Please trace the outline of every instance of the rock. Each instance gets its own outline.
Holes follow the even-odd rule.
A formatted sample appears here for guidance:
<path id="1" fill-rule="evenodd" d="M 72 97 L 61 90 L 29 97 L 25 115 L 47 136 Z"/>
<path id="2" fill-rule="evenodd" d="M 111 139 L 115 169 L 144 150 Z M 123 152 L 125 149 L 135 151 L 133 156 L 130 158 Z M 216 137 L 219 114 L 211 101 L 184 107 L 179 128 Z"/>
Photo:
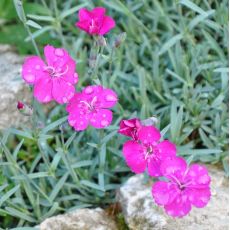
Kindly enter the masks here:
<path id="1" fill-rule="evenodd" d="M 115 223 L 102 209 L 98 208 L 96 209 L 79 209 L 75 211 L 70 213 L 49 218 L 42 222 L 40 226 L 40 230 L 117 230 L 116 224 Z"/>
<path id="2" fill-rule="evenodd" d="M 151 193 L 151 183 L 146 182 L 144 175 L 136 175 L 130 178 L 117 192 L 117 200 L 121 205 L 125 220 L 131 230 L 181 230 L 228 230 L 228 206 L 229 200 L 228 196 L 229 192 L 228 185 L 228 180 L 224 177 L 224 172 L 214 167 L 208 166 L 212 181 L 211 186 L 212 196 L 211 200 L 207 206 L 201 209 L 193 208 L 189 215 L 188 215 L 183 218 L 173 218 L 164 213 L 163 208 L 157 206 L 154 202 Z"/>
<path id="3" fill-rule="evenodd" d="M 17 101 L 20 100 L 27 102 L 30 100 L 31 96 L 29 89 L 26 85 L 21 78 L 20 71 L 23 62 L 23 58 L 16 54 L 10 46 L 6 45 L 0 45 L 0 115 L 1 113 L 0 120 L 0 130 L 12 126 L 19 126 L 19 124 L 27 122 L 29 118 L 22 115 L 17 111 Z"/>

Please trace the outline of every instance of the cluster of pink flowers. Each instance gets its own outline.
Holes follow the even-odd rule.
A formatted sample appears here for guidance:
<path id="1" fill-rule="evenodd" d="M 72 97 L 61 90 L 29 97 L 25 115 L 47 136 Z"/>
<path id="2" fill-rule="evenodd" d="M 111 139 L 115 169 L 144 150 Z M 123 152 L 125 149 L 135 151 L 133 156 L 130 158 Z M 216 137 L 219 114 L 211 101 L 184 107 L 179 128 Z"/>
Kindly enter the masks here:
<path id="1" fill-rule="evenodd" d="M 112 89 L 107 89 L 100 85 L 94 86 L 88 86 L 81 92 L 75 92 L 75 86 L 78 82 L 78 75 L 76 71 L 76 62 L 64 48 L 56 48 L 50 45 L 44 47 L 45 62 L 39 56 L 31 56 L 25 59 L 22 69 L 22 76 L 26 83 L 34 86 L 34 96 L 40 103 L 47 103 L 53 100 L 60 104 L 67 104 L 66 109 L 69 114 L 68 119 L 69 123 L 75 130 L 80 131 L 86 129 L 89 124 L 96 128 L 104 128 L 110 125 L 112 121 L 112 112 L 107 109 L 115 106 L 118 100 L 116 93 Z M 109 32 L 113 28 L 115 27 L 115 21 L 110 17 L 105 15 L 106 11 L 105 8 L 98 7 L 90 11 L 84 8 L 79 11 L 79 17 L 80 21 L 75 25 L 91 35 L 103 35 Z M 21 110 L 21 105 L 19 102 L 19 110 Z"/>
<path id="2" fill-rule="evenodd" d="M 149 125 L 136 119 L 122 120 L 120 126 L 119 133 L 132 138 L 123 145 L 123 154 L 127 164 L 134 173 L 142 173 L 147 169 L 149 176 L 160 178 L 152 187 L 152 194 L 154 199 L 157 204 L 163 206 L 167 213 L 174 217 L 182 217 L 190 212 L 192 204 L 198 208 L 206 206 L 210 198 L 210 179 L 207 169 L 203 166 L 195 164 L 189 167 L 184 159 L 176 156 L 176 145 L 167 140 L 161 140 L 161 136 L 160 132 L 156 127 Z M 91 85 L 87 86 L 80 92 L 76 92 L 75 86 L 78 82 L 78 74 L 76 71 L 76 62 L 64 48 L 56 48 L 48 44 L 44 49 L 45 61 L 37 56 L 33 56 L 26 58 L 22 68 L 22 77 L 28 84 L 34 86 L 34 96 L 39 102 L 44 103 L 55 101 L 60 104 L 66 104 L 66 110 L 68 113 L 68 123 L 77 131 L 85 130 L 90 125 L 99 129 L 104 128 L 110 125 L 112 121 L 112 111 L 109 109 L 116 105 L 118 98 L 115 92 L 111 89 L 105 88 L 101 85 Z M 110 17 L 105 15 L 107 9 L 98 7 L 90 11 L 84 8 L 79 11 L 79 20 L 76 24 L 77 27 L 91 35 L 96 36 L 101 36 L 107 33 L 115 27 L 115 21 Z M 19 102 L 18 109 L 25 114 L 32 114 L 32 109 Z M 116 46 L 120 46 L 117 42 Z"/>
<path id="3" fill-rule="evenodd" d="M 152 186 L 152 195 L 156 203 L 157 204 L 164 207 L 166 213 L 174 217 L 182 217 L 186 215 L 190 212 L 192 205 L 199 208 L 206 206 L 211 197 L 210 188 L 210 178 L 207 169 L 203 166 L 196 164 L 194 164 L 189 167 L 184 159 L 181 157 L 176 156 L 176 145 L 167 140 L 161 140 L 161 135 L 159 130 L 152 125 L 148 126 L 143 125 L 139 119 L 134 118 L 129 120 L 121 120 L 119 133 L 126 136 L 131 137 L 131 139 L 124 143 L 122 151 L 127 164 L 135 174 L 143 173 L 147 167 L 149 175 L 160 179 Z"/>

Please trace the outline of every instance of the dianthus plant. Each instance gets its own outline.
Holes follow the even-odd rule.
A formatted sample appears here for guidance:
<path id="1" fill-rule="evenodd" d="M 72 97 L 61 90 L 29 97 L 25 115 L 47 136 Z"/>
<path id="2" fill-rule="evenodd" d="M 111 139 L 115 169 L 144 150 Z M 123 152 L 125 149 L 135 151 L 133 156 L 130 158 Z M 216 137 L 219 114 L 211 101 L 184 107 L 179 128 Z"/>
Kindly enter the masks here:
<path id="1" fill-rule="evenodd" d="M 125 142 L 122 151 L 126 162 L 131 171 L 137 174 L 147 171 L 149 175 L 157 180 L 153 185 L 152 190 L 152 194 L 156 204 L 164 207 L 166 213 L 174 217 L 181 217 L 189 213 L 192 206 L 200 208 L 204 207 L 210 199 L 210 179 L 207 169 L 203 166 L 196 164 L 189 166 L 183 158 L 177 156 L 177 152 L 176 145 L 168 140 L 163 140 L 160 132 L 153 124 L 144 122 L 137 118 L 126 120 L 122 120 L 120 123 L 119 133 L 131 139 Z M 76 91 L 76 86 L 80 77 L 76 70 L 76 62 L 70 55 L 67 50 L 61 47 L 54 47 L 51 45 L 44 46 L 44 59 L 38 56 L 31 56 L 26 58 L 22 68 L 22 76 L 25 82 L 33 87 L 33 94 L 36 100 L 41 103 L 48 103 L 52 101 L 65 105 L 68 116 L 68 122 L 75 132 L 85 131 L 89 126 L 99 129 L 107 128 L 112 122 L 113 118 L 112 108 L 118 103 L 118 96 L 114 90 L 103 86 L 98 78 L 92 78 L 92 84 L 86 86 L 82 89 Z M 84 9 L 80 9 L 78 15 L 80 20 L 76 23 L 76 27 L 92 36 L 95 40 L 97 46 L 106 46 L 106 41 L 104 36 L 115 27 L 115 21 L 111 17 L 106 15 L 106 9 L 102 7 L 97 7 L 92 10 Z M 26 105 L 19 101 L 18 109 L 26 114 L 31 115 L 31 110 L 25 113 Z M 113 46 L 118 47 L 124 38 L 120 35 Z M 94 66 L 95 62 L 90 64 Z"/>

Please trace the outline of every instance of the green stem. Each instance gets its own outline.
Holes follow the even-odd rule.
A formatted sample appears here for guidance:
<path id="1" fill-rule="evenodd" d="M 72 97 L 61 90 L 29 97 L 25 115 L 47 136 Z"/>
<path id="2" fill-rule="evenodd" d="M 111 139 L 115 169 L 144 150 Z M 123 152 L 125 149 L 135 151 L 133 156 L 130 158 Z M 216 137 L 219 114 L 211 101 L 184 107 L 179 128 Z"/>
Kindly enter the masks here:
<path id="1" fill-rule="evenodd" d="M 19 17 L 23 24 L 29 36 L 34 47 L 35 51 L 38 56 L 40 56 L 40 53 L 37 45 L 32 35 L 31 31 L 29 27 L 26 23 L 27 23 L 27 20 L 26 15 L 24 10 L 22 1 L 19 1 L 17 5 L 17 7 L 19 7 L 21 14 L 20 13 L 21 17 Z"/>
<path id="2" fill-rule="evenodd" d="M 50 168 L 50 164 L 49 160 L 44 153 L 44 152 L 41 147 L 39 143 L 38 142 L 38 147 L 44 162 L 45 163 L 47 168 L 49 169 Z"/>
<path id="3" fill-rule="evenodd" d="M 24 24 L 25 27 L 29 35 L 34 48 L 36 53 L 40 58 L 41 56 L 41 55 L 37 45 L 34 38 L 33 38 L 32 34 L 28 25 Z"/>
<path id="4" fill-rule="evenodd" d="M 57 1 L 55 0 L 53 0 L 54 9 L 55 13 L 56 21 L 57 19 L 57 31 L 61 39 L 62 45 L 65 49 L 66 47 L 66 42 L 64 37 L 63 32 L 61 25 L 60 17 L 59 12 L 57 5 Z"/>
<path id="5" fill-rule="evenodd" d="M 112 68 L 113 56 L 115 48 L 113 45 L 112 49 L 109 60 L 109 77 L 112 73 Z"/>
<path id="6" fill-rule="evenodd" d="M 69 158 L 69 153 L 67 149 L 66 148 L 64 139 L 64 135 L 62 127 L 60 129 L 61 133 L 61 137 L 62 147 L 63 151 L 61 151 L 62 158 L 66 166 L 69 170 L 74 182 L 79 186 L 80 186 L 80 182 L 76 173 L 73 168 L 71 164 L 71 160 Z"/>

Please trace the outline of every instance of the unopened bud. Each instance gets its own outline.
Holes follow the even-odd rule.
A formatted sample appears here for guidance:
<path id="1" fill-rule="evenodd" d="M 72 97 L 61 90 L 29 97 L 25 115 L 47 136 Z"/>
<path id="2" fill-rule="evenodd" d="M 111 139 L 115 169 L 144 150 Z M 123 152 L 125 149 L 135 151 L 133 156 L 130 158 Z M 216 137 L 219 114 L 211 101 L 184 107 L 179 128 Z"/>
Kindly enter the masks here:
<path id="1" fill-rule="evenodd" d="M 25 106 L 24 103 L 23 103 L 19 101 L 18 100 L 17 107 L 18 110 L 23 110 Z"/>
<path id="2" fill-rule="evenodd" d="M 154 117 L 151 117 L 147 119 L 141 121 L 141 124 L 147 126 L 156 125 L 158 123 L 158 119 L 157 118 L 153 116 Z"/>
<path id="3" fill-rule="evenodd" d="M 107 45 L 106 40 L 103 36 L 99 36 L 97 37 L 97 41 L 96 41 L 98 46 L 106 46 Z"/>
<path id="4" fill-rule="evenodd" d="M 33 110 L 32 107 L 20 101 L 18 101 L 17 106 L 18 111 L 22 114 L 26 116 L 31 116 L 33 114 Z"/>
<path id="5" fill-rule="evenodd" d="M 117 48 L 125 41 L 126 37 L 126 33 L 124 32 L 120 34 L 115 38 L 114 46 Z"/>

